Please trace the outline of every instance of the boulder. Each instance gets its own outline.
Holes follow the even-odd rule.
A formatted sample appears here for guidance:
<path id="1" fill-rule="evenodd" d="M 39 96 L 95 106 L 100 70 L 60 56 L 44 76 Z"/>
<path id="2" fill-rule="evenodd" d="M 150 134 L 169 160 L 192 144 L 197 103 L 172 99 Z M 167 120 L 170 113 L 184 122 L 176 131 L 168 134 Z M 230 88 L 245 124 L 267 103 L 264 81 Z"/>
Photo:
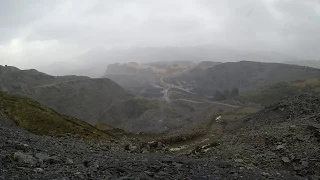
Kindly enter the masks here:
<path id="1" fill-rule="evenodd" d="M 3 169 L 4 167 L 4 166 L 1 159 L 0 160 L 0 169 Z"/>
<path id="2" fill-rule="evenodd" d="M 287 157 L 283 157 L 281 158 L 284 163 L 290 163 L 292 161 Z"/>
<path id="3" fill-rule="evenodd" d="M 55 156 L 51 156 L 51 157 L 48 155 L 44 153 L 37 153 L 36 152 L 35 157 L 41 162 L 56 163 L 61 161 L 59 157 Z"/>
<path id="4" fill-rule="evenodd" d="M 43 173 L 44 171 L 44 169 L 40 168 L 37 168 L 33 169 L 34 172 L 39 173 Z"/>
<path id="5" fill-rule="evenodd" d="M 285 148 L 285 147 L 282 143 L 281 145 L 277 145 L 276 148 L 276 150 L 284 150 Z"/>
<path id="6" fill-rule="evenodd" d="M 13 156 L 14 159 L 19 162 L 25 163 L 30 165 L 34 165 L 38 163 L 36 162 L 38 162 L 36 158 L 31 155 L 20 152 L 15 152 Z"/>
<path id="7" fill-rule="evenodd" d="M 235 162 L 238 163 L 243 163 L 245 161 L 242 159 L 235 159 Z"/>
<path id="8" fill-rule="evenodd" d="M 66 158 L 65 161 L 66 164 L 73 164 L 74 162 L 72 159 L 68 158 Z"/>
<path id="9" fill-rule="evenodd" d="M 136 146 L 134 146 L 130 144 L 126 144 L 124 149 L 127 151 L 132 152 L 138 152 L 138 149 L 140 149 Z"/>
<path id="10" fill-rule="evenodd" d="M 49 160 L 50 158 L 47 154 L 41 153 L 36 153 L 35 156 L 40 162 L 44 162 Z"/>
<path id="11" fill-rule="evenodd" d="M 156 150 L 162 150 L 163 146 L 164 145 L 160 142 L 158 142 L 156 148 Z"/>

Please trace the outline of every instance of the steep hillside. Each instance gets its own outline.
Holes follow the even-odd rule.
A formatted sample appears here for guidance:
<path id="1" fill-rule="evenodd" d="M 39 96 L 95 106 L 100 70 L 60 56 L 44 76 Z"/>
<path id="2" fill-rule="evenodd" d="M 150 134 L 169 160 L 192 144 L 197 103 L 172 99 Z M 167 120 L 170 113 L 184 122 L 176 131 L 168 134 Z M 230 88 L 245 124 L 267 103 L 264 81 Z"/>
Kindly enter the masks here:
<path id="1" fill-rule="evenodd" d="M 111 105 L 115 102 L 124 99 L 131 98 L 131 95 L 127 93 L 124 89 L 112 81 L 108 79 L 90 79 L 86 80 L 72 81 L 60 83 L 52 85 L 46 85 L 28 89 L 23 92 L 22 94 L 39 101 L 40 102 L 49 106 L 50 107 L 63 114 L 76 117 L 85 121 L 91 124 L 96 124 L 99 116 Z"/>
<path id="2" fill-rule="evenodd" d="M 226 63 L 219 64 L 195 76 L 190 76 L 183 74 L 176 78 L 189 83 L 194 87 L 195 91 L 209 95 L 213 95 L 216 90 L 230 90 L 235 87 L 239 88 L 240 91 L 249 90 L 254 90 L 264 86 L 280 82 L 300 80 L 310 78 L 316 78 L 320 77 L 320 69 L 316 69 L 312 68 L 293 65 L 282 64 L 278 63 L 265 63 L 257 62 L 242 61 L 238 62 L 234 62 Z"/>
<path id="3" fill-rule="evenodd" d="M 82 138 L 90 140 L 97 139 L 110 138 L 110 136 L 102 132 L 96 128 L 82 121 L 75 118 L 59 114 L 53 110 L 35 101 L 25 97 L 13 95 L 8 94 L 0 92 L 0 124 L 13 125 L 15 124 L 31 132 L 38 134 L 53 136 L 67 136 L 68 134 L 77 135 Z"/>
<path id="4" fill-rule="evenodd" d="M 108 79 L 92 79 L 87 77 L 75 76 L 52 76 L 33 70 L 21 70 L 9 67 L 1 67 L 0 76 L 0 89 L 11 94 L 18 94 L 26 96 L 38 101 L 43 104 L 55 110 L 60 113 L 78 118 L 94 125 L 97 121 L 97 118 L 115 101 L 127 99 L 133 96 L 129 94 L 123 88 L 112 81 Z"/>
<path id="5" fill-rule="evenodd" d="M 219 62 L 207 61 L 203 61 L 193 66 L 184 71 L 174 75 L 177 79 L 182 80 L 183 83 L 184 81 L 184 86 L 188 86 L 192 87 L 194 86 L 196 81 L 198 81 L 199 78 L 203 76 L 204 72 L 213 67 L 219 64 L 222 64 Z"/>
<path id="6" fill-rule="evenodd" d="M 250 116 L 237 122 L 236 128 L 230 129 L 222 140 L 220 146 L 209 151 L 206 155 L 215 155 L 224 158 L 231 158 L 241 166 L 248 168 L 254 168 L 255 166 L 259 168 L 271 168 L 291 171 L 301 176 L 307 176 L 317 178 L 320 174 L 320 166 L 319 162 L 320 152 L 319 150 L 320 146 L 320 113 L 320 95 L 300 95 L 293 97 L 287 98 L 280 101 L 266 109 Z"/>

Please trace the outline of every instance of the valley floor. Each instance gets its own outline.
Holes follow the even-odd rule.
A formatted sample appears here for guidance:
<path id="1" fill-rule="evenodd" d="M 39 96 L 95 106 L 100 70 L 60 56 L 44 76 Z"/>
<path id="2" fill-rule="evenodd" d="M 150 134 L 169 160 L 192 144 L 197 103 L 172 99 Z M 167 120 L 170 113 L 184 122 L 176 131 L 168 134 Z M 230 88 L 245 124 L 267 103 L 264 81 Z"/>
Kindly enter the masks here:
<path id="1" fill-rule="evenodd" d="M 55 138 L 44 136 L 35 135 L 28 132 L 17 127 L 7 126 L 0 126 L 0 179 L 6 180 L 7 179 L 55 179 L 59 180 L 76 179 L 270 179 L 305 179 L 290 172 L 271 169 L 262 169 L 256 168 L 252 169 L 248 169 L 230 159 L 223 159 L 213 156 L 209 158 L 197 158 L 190 156 L 178 156 L 163 152 L 143 153 L 130 153 L 124 150 L 123 142 L 87 143 L 71 138 Z"/>

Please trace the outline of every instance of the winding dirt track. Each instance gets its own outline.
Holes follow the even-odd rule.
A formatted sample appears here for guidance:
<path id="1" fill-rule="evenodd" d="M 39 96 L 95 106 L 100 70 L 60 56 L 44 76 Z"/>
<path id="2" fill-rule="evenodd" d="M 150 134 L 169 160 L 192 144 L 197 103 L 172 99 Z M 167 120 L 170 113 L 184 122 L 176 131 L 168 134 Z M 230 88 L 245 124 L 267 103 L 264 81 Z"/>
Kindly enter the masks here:
<path id="1" fill-rule="evenodd" d="M 170 76 L 165 76 L 160 79 L 162 84 L 163 84 L 164 92 L 163 90 L 164 95 L 163 97 L 167 102 L 178 101 L 183 101 L 192 103 L 203 104 L 215 104 L 222 105 L 234 108 L 237 108 L 241 106 L 238 106 L 225 103 L 218 102 L 212 101 L 206 101 L 202 102 L 200 101 L 196 101 L 185 99 L 170 99 L 168 95 L 169 90 L 173 88 L 175 88 L 183 91 L 190 94 L 196 94 L 189 90 L 182 87 L 181 83 L 177 80 L 173 78 L 179 85 L 180 86 L 177 86 L 173 84 L 168 84 L 163 81 L 164 77 L 165 78 Z"/>

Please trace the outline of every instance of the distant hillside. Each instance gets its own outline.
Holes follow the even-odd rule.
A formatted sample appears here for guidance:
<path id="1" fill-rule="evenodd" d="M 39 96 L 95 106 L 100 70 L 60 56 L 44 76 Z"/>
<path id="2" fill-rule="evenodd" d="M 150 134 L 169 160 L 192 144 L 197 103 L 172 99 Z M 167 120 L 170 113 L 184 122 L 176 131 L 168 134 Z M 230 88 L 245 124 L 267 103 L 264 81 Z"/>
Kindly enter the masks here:
<path id="1" fill-rule="evenodd" d="M 184 47 L 142 47 L 138 48 L 118 49 L 113 49 L 109 50 L 103 49 L 94 50 L 90 51 L 83 55 L 77 58 L 80 62 L 85 62 L 88 64 L 94 64 L 98 66 L 105 66 L 106 62 L 111 63 L 119 63 L 138 62 L 141 64 L 145 63 L 151 65 L 148 63 L 160 62 L 164 61 L 169 62 L 193 62 L 212 61 L 225 62 L 245 60 L 251 61 L 270 62 L 291 61 L 296 59 L 279 53 L 273 52 L 253 51 L 243 50 L 220 46 L 216 45 L 208 44 L 209 45 L 204 45 Z"/>
<path id="2" fill-rule="evenodd" d="M 140 133 L 138 132 L 151 133 L 156 133 L 165 132 L 165 131 L 179 128 L 179 129 L 183 126 L 187 126 L 194 129 L 195 126 L 201 124 L 203 125 L 208 123 L 212 119 L 212 115 L 231 108 L 226 106 L 220 105 L 212 105 L 204 103 L 202 104 L 192 103 L 184 101 L 173 101 L 169 103 L 163 101 L 143 99 L 137 99 L 133 99 L 116 103 L 105 111 L 105 113 L 99 118 L 98 127 L 104 124 L 110 125 L 113 127 L 123 129 L 129 132 Z"/>
<path id="3" fill-rule="evenodd" d="M 262 89 L 255 91 L 249 91 L 241 93 L 240 96 L 236 97 L 236 99 L 242 102 L 252 102 L 259 103 L 266 106 L 273 104 L 286 97 L 292 96 L 296 96 L 302 94 L 316 94 L 320 93 L 320 79 L 307 79 L 305 80 L 300 80 L 292 82 L 283 82 L 268 86 L 262 88 Z"/>
<path id="4" fill-rule="evenodd" d="M 118 63 L 108 65 L 105 74 L 106 78 L 109 75 L 136 75 L 134 76 L 152 75 L 153 73 L 153 76 L 158 75 L 165 75 L 171 74 L 175 72 L 187 69 L 194 66 L 194 62 L 184 61 L 174 61 L 170 62 L 164 61 L 160 61 L 162 62 L 155 62 L 143 64 L 139 64 L 135 62 L 123 63 L 124 64 Z"/>
<path id="5" fill-rule="evenodd" d="M 198 77 L 202 76 L 203 73 L 210 68 L 211 68 L 219 64 L 221 64 L 221 62 L 205 61 L 203 61 L 199 63 L 190 68 L 186 71 L 184 71 L 183 76 L 183 78 L 184 80 L 189 79 L 195 79 L 193 78 Z M 178 76 L 180 76 L 181 77 L 179 73 Z M 189 80 L 188 85 L 190 82 Z"/>
<path id="6" fill-rule="evenodd" d="M 320 69 L 305 67 L 294 65 L 283 64 L 277 63 L 265 63 L 259 62 L 242 61 L 238 62 L 232 62 L 219 64 L 201 73 L 198 73 L 192 76 L 187 72 L 180 75 L 176 78 L 186 82 L 194 87 L 194 91 L 205 94 L 209 95 L 213 95 L 216 90 L 230 90 L 235 87 L 239 88 L 241 92 L 242 91 L 251 90 L 255 90 L 267 85 L 269 85 L 280 82 L 300 80 L 311 78 L 316 78 L 320 77 Z"/>
<path id="7" fill-rule="evenodd" d="M 216 65 L 221 64 L 221 62 L 207 61 L 203 61 L 201 62 L 197 65 L 196 65 L 194 69 L 199 69 L 206 70 L 206 69 L 214 67 Z"/>
<path id="8" fill-rule="evenodd" d="M 127 89 L 132 93 L 136 95 L 140 95 L 146 97 L 158 96 L 163 89 L 160 88 L 156 85 L 159 85 L 161 77 L 170 75 L 181 72 L 192 67 L 194 63 L 187 61 L 174 61 L 170 62 L 165 61 L 161 62 L 156 62 L 143 64 L 139 64 L 135 62 L 125 63 L 122 64 L 118 63 L 108 65 L 104 76 L 114 81 L 120 85 Z"/>
<path id="9" fill-rule="evenodd" d="M 165 61 L 168 62 L 177 62 L 181 61 L 188 62 L 193 62 L 195 63 L 205 61 L 231 62 L 244 60 L 266 62 L 279 62 L 296 60 L 295 58 L 275 52 L 269 52 L 235 49 L 233 48 L 207 44 L 207 45 L 192 46 L 186 47 L 149 47 L 114 49 L 109 50 L 101 48 L 93 49 L 78 57 L 71 59 L 66 62 L 56 62 L 47 66 L 36 68 L 42 71 L 54 75 L 68 75 L 72 74 L 77 75 L 82 75 L 92 77 L 102 77 L 108 64 L 119 63 L 138 62 L 141 64 Z"/>
<path id="10" fill-rule="evenodd" d="M 158 62 L 154 62 L 146 63 L 144 64 L 155 68 L 168 70 L 170 71 L 170 69 L 184 69 L 188 67 L 191 67 L 195 65 L 195 63 L 191 61 L 156 61 Z"/>
<path id="11" fill-rule="evenodd" d="M 67 136 L 69 133 L 73 135 L 79 135 L 81 138 L 89 140 L 110 138 L 112 137 L 102 132 L 96 128 L 82 121 L 75 118 L 59 114 L 53 110 L 35 101 L 25 97 L 12 95 L 7 94 L 0 92 L 0 125 L 4 123 L 8 124 L 8 121 L 11 121 L 15 124 L 29 131 L 34 133 L 52 136 Z"/>
<path id="12" fill-rule="evenodd" d="M 289 64 L 293 64 L 297 65 L 310 67 L 315 68 L 316 68 L 320 69 L 320 61 L 314 60 L 306 60 L 302 61 L 285 61 L 282 63 Z"/>
<path id="13" fill-rule="evenodd" d="M 120 86 L 108 79 L 92 79 L 88 77 L 74 76 L 59 76 L 61 77 L 52 76 L 33 70 L 20 70 L 16 68 L 0 66 L 0 89 L 11 94 L 18 94 L 27 96 L 44 104 L 62 114 L 76 117 L 85 121 L 91 124 L 95 124 L 98 118 L 113 102 L 134 97 L 129 94 Z"/>

